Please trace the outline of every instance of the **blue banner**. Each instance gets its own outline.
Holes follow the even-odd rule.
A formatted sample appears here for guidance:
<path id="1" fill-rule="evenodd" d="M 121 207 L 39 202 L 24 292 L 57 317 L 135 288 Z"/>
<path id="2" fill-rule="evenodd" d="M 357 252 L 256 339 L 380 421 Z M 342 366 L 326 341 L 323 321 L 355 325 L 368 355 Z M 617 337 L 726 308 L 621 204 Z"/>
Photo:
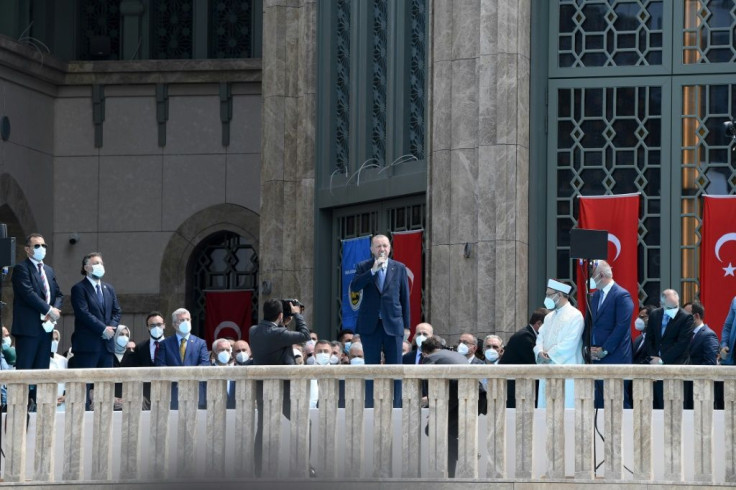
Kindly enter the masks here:
<path id="1" fill-rule="evenodd" d="M 341 328 L 354 331 L 356 327 L 357 315 L 362 299 L 362 291 L 355 293 L 350 291 L 349 287 L 354 275 L 357 264 L 371 257 L 370 246 L 370 236 L 366 236 L 347 240 L 342 240 L 342 262 L 341 267 L 342 289 L 341 303 L 342 317 L 342 324 Z"/>

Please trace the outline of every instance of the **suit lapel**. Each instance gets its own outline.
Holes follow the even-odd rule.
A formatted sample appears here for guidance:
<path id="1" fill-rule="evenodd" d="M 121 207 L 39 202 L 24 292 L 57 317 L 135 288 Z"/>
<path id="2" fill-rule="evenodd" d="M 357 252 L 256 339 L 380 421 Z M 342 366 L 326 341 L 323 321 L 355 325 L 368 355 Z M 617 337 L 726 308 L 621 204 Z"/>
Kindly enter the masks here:
<path id="1" fill-rule="evenodd" d="M 395 263 L 391 260 L 389 259 L 387 266 L 386 275 L 384 283 L 384 290 L 387 289 L 390 282 L 395 272 Z"/>
<path id="2" fill-rule="evenodd" d="M 44 288 L 39 275 L 37 267 L 35 267 L 33 263 L 30 259 L 26 259 L 27 264 L 26 264 L 36 290 L 41 297 L 45 299 Z"/>

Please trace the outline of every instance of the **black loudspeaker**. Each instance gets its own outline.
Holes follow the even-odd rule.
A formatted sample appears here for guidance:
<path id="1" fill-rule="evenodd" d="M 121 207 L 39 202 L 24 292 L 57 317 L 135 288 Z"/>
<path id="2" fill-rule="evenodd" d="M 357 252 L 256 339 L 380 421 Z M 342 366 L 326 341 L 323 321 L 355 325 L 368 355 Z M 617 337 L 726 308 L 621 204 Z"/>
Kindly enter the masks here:
<path id="1" fill-rule="evenodd" d="M 577 259 L 591 259 L 608 260 L 608 232 L 605 230 L 572 229 L 570 240 L 570 257 Z"/>
<path id="2" fill-rule="evenodd" d="M 16 249 L 16 237 L 10 237 L 8 238 L 0 238 L 0 267 L 10 266 L 11 267 L 15 265 Z"/>

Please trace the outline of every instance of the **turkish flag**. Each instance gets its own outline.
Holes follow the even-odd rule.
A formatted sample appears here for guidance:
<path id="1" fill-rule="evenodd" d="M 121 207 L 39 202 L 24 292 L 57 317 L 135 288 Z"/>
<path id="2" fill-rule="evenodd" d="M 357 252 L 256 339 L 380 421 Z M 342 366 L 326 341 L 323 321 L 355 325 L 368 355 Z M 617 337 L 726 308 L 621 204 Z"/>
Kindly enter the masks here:
<path id="1" fill-rule="evenodd" d="M 706 311 L 705 321 L 717 334 L 720 339 L 723 325 L 726 319 L 731 301 L 736 294 L 736 218 L 736 196 L 704 196 L 704 201 L 701 234 L 702 238 L 700 252 L 700 299 Z"/>
<path id="2" fill-rule="evenodd" d="M 410 305 L 411 333 L 409 338 L 413 337 L 416 325 L 422 321 L 421 309 L 422 301 L 422 281 L 423 273 L 422 250 L 423 230 L 406 232 L 396 232 L 392 233 L 393 245 L 393 259 L 402 263 L 406 266 L 407 270 L 410 292 Z"/>
<path id="3" fill-rule="evenodd" d="M 216 338 L 229 338 L 237 340 L 248 340 L 249 330 L 252 323 L 252 290 L 213 290 L 205 292 L 205 309 L 206 313 L 205 330 L 205 339 L 209 348 Z"/>
<path id="4" fill-rule="evenodd" d="M 640 196 L 638 193 L 613 196 L 603 196 L 579 197 L 579 228 L 585 229 L 604 230 L 608 231 L 608 256 L 607 261 L 612 267 L 615 282 L 629 292 L 635 305 L 635 313 L 632 317 L 632 326 L 637 315 L 639 303 L 638 296 L 638 233 Z M 585 316 L 585 290 L 583 268 L 579 262 L 577 287 L 578 295 L 578 307 Z"/>

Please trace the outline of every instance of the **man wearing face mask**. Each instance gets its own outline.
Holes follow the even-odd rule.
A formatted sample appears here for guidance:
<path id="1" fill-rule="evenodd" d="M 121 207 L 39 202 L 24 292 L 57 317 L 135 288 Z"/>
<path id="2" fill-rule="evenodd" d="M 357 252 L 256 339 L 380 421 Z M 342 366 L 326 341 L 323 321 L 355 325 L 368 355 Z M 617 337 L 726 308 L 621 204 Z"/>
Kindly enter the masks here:
<path id="1" fill-rule="evenodd" d="M 679 306 L 679 295 L 674 289 L 665 289 L 661 297 L 661 307 L 651 313 L 646 329 L 645 345 L 650 364 L 687 364 L 689 360 L 689 346 L 693 330 L 693 316 Z M 654 382 L 654 409 L 663 409 L 663 388 L 662 381 Z"/>
<path id="2" fill-rule="evenodd" d="M 135 349 L 128 355 L 124 357 L 123 363 L 123 367 L 150 367 L 155 366 L 156 355 L 161 348 L 164 338 L 165 323 L 163 314 L 157 311 L 151 311 L 146 318 L 146 325 L 149 335 L 147 339 L 137 343 Z M 143 406 L 146 411 L 150 408 L 150 382 L 143 383 Z"/>
<path id="3" fill-rule="evenodd" d="M 12 346 L 12 339 L 8 330 L 4 325 L 2 328 L 2 347 L 1 349 L 2 355 L 9 366 L 15 366 L 16 360 L 16 350 L 14 346 Z"/>
<path id="4" fill-rule="evenodd" d="M 231 366 L 235 365 L 232 353 L 233 348 L 229 340 L 224 338 L 220 338 L 213 341 L 212 348 L 214 366 L 219 367 Z M 235 409 L 235 390 L 236 382 L 228 379 L 226 386 L 227 396 L 226 409 Z M 200 390 L 200 394 L 199 407 L 206 407 L 206 390 Z"/>
<path id="5" fill-rule="evenodd" d="M 49 354 L 52 338 L 51 333 L 55 323 L 60 317 L 63 295 L 57 283 L 53 269 L 44 263 L 48 247 L 42 235 L 33 233 L 26 238 L 24 250 L 28 257 L 13 268 L 12 281 L 14 298 L 13 303 L 13 316 L 12 333 L 15 338 L 16 358 L 16 369 L 48 369 L 50 360 Z"/>
<path id="6" fill-rule="evenodd" d="M 547 314 L 539 331 L 534 349 L 535 359 L 538 364 L 584 364 L 582 351 L 584 320 L 582 314 L 569 303 L 568 296 L 571 290 L 570 286 L 550 278 L 547 285 L 544 307 L 552 311 Z M 574 408 L 574 381 L 570 379 L 565 379 L 565 408 Z M 539 382 L 538 403 L 538 408 L 546 408 L 546 379 Z"/>
<path id="7" fill-rule="evenodd" d="M 460 354 L 466 357 L 469 364 L 481 365 L 485 364 L 481 360 L 477 358 L 475 354 L 478 348 L 476 335 L 466 332 L 461 334 L 456 350 Z"/>
<path id="8" fill-rule="evenodd" d="M 698 302 L 684 304 L 683 309 L 692 315 L 694 328 L 689 348 L 690 355 L 689 364 L 694 365 L 717 365 L 717 360 L 719 343 L 717 335 L 709 326 L 704 323 L 705 310 L 702 304 Z M 684 390 L 684 409 L 693 409 L 694 405 L 693 398 L 693 381 L 685 381 Z"/>
<path id="9" fill-rule="evenodd" d="M 498 364 L 504 353 L 503 341 L 498 335 L 488 335 L 484 340 L 484 356 L 486 361 L 485 364 Z"/>
<path id="10" fill-rule="evenodd" d="M 349 365 L 365 365 L 362 343 L 356 342 L 351 345 L 349 353 Z"/>
<path id="11" fill-rule="evenodd" d="M 612 268 L 606 261 L 598 261 L 593 271 L 592 281 L 597 289 L 591 298 L 590 311 L 592 319 L 591 348 L 591 356 L 593 364 L 631 364 L 632 360 L 631 341 L 631 323 L 634 306 L 633 301 L 628 291 L 614 282 Z M 603 408 L 604 386 L 602 380 L 595 380 L 595 408 Z M 632 402 L 628 397 L 628 390 L 625 390 L 624 408 L 632 408 Z M 626 381 L 627 386 L 631 381 Z"/>
<path id="12" fill-rule="evenodd" d="M 75 329 L 71 339 L 74 356 L 73 368 L 100 368 L 113 366 L 113 356 L 115 351 L 114 336 L 121 317 L 121 310 L 113 287 L 108 283 L 102 281 L 105 271 L 101 254 L 95 252 L 86 255 L 83 259 L 81 273 L 84 277 L 81 281 L 74 285 L 71 292 L 71 299 L 75 317 Z"/>
<path id="13" fill-rule="evenodd" d="M 534 349 L 538 332 L 541 327 L 545 317 L 550 312 L 544 308 L 539 308 L 532 313 L 527 326 L 513 334 L 510 338 L 505 348 L 503 357 L 498 364 L 520 365 L 518 364 L 536 364 Z M 515 408 L 515 380 L 507 380 L 507 408 Z M 538 388 L 538 380 L 536 383 Z"/>
<path id="14" fill-rule="evenodd" d="M 249 344 L 243 340 L 239 340 L 234 343 L 233 348 L 233 353 L 235 357 L 235 365 L 240 366 L 249 365 L 253 364 L 251 352 Z"/>
<path id="15" fill-rule="evenodd" d="M 402 364 L 420 364 L 422 359 L 422 343 L 433 336 L 433 328 L 431 324 L 427 323 L 421 323 L 416 326 L 413 342 L 413 349 L 402 356 Z"/>
<path id="16" fill-rule="evenodd" d="M 176 334 L 165 339 L 161 344 L 155 362 L 155 366 L 210 366 L 209 355 L 206 342 L 202 339 L 191 333 L 191 313 L 184 308 L 179 308 L 172 313 L 172 323 Z M 178 410 L 178 386 L 175 382 L 171 384 L 171 409 Z M 202 408 L 204 386 L 202 382 L 199 392 L 199 403 Z"/>
<path id="17" fill-rule="evenodd" d="M 656 309 L 651 305 L 647 305 L 639 310 L 638 318 L 635 321 L 635 329 L 640 333 L 633 341 L 632 350 L 633 354 L 632 364 L 648 364 L 649 360 L 646 348 L 645 349 L 646 330 L 645 332 L 650 313 Z"/>

